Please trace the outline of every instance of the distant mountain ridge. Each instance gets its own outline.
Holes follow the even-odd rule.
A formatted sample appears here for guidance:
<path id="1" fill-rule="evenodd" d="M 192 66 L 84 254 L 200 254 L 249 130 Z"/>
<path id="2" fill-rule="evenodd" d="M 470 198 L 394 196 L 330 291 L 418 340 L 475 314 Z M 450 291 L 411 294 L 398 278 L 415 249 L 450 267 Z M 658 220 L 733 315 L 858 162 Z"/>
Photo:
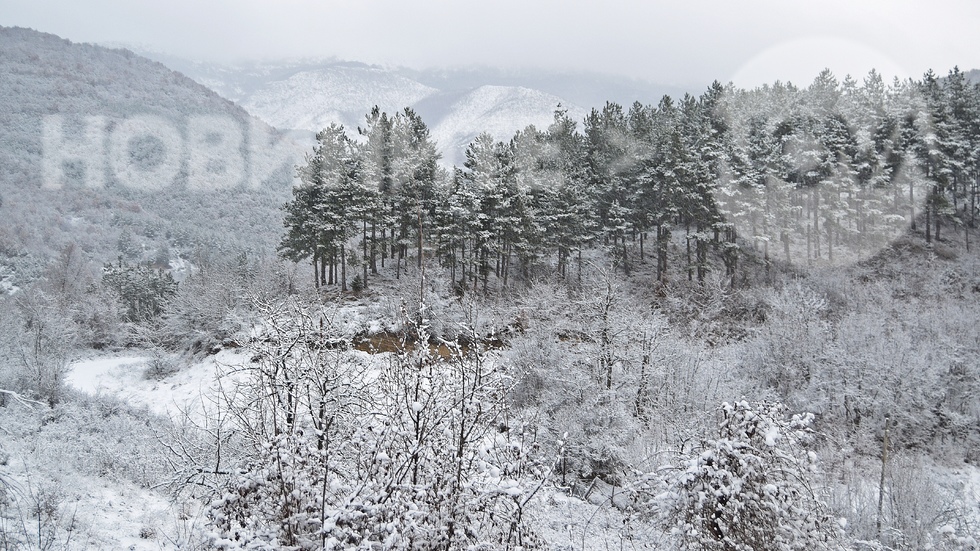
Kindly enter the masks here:
<path id="1" fill-rule="evenodd" d="M 413 105 L 439 91 L 402 76 L 371 67 L 329 66 L 308 71 L 297 72 L 285 80 L 273 81 L 243 99 L 241 106 L 280 127 L 315 131 L 326 127 L 332 122 L 344 123 L 350 127 L 356 127 L 356 119 L 364 116 L 364 101 L 369 98 L 374 104 L 389 112 Z"/>
<path id="2" fill-rule="evenodd" d="M 541 71 L 511 71 L 483 68 L 424 70 L 384 67 L 344 61 L 275 62 L 229 66 L 194 62 L 159 54 L 146 54 L 189 76 L 279 128 L 314 132 L 332 123 L 344 124 L 353 136 L 374 104 L 391 113 L 410 106 L 423 117 L 442 150 L 444 164 L 460 164 L 467 144 L 480 132 L 490 132 L 497 140 L 507 140 L 518 130 L 532 124 L 542 129 L 552 122 L 555 108 L 567 109 L 572 118 L 580 121 L 590 109 L 611 100 L 629 107 L 633 102 L 656 103 L 665 94 L 682 95 L 685 90 L 619 77 L 584 73 L 570 74 Z"/>

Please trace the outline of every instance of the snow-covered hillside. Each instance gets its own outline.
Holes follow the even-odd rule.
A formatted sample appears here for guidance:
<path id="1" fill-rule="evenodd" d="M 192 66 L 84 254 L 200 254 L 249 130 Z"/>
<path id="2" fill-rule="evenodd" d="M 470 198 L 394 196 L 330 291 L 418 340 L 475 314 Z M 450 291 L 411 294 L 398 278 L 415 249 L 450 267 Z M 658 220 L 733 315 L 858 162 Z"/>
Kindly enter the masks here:
<path id="1" fill-rule="evenodd" d="M 239 87 L 243 94 L 235 100 L 253 114 L 280 128 L 315 132 L 333 123 L 342 124 L 353 132 L 363 121 L 365 115 L 375 104 L 391 114 L 407 106 L 419 110 L 429 127 L 441 151 L 443 163 L 449 165 L 462 163 L 466 146 L 479 133 L 488 132 L 497 139 L 506 141 L 518 130 L 530 124 L 546 129 L 559 105 L 568 110 L 575 120 L 581 120 L 587 110 L 558 96 L 540 90 L 519 86 L 482 85 L 462 92 L 448 92 L 431 87 L 391 71 L 376 67 L 344 64 L 299 71 L 281 80 L 272 79 L 250 93 Z"/>
<path id="2" fill-rule="evenodd" d="M 66 385 L 91 396 L 111 396 L 122 400 L 136 407 L 145 407 L 156 414 L 178 416 L 184 413 L 197 414 L 201 408 L 213 404 L 222 380 L 227 384 L 237 380 L 233 372 L 248 363 L 248 355 L 231 350 L 223 350 L 216 355 L 208 357 L 191 368 L 178 370 L 159 379 L 148 375 L 155 358 L 149 355 L 104 356 L 76 362 L 66 378 Z"/>
<path id="3" fill-rule="evenodd" d="M 541 91 L 520 87 L 486 85 L 478 88 L 460 98 L 449 107 L 448 112 L 432 129 L 432 136 L 443 152 L 444 160 L 448 163 L 462 164 L 465 147 L 481 132 L 490 133 L 495 139 L 506 141 L 518 130 L 532 124 L 541 129 L 546 129 L 553 119 L 555 109 L 560 105 L 568 110 L 573 119 L 581 120 L 586 111 L 580 107 L 566 105 L 561 98 Z"/>
<path id="4" fill-rule="evenodd" d="M 352 130 L 363 123 L 364 114 L 373 106 L 377 105 L 386 111 L 391 112 L 413 105 L 438 91 L 418 82 L 376 67 L 341 65 L 334 65 L 307 71 L 300 71 L 283 80 L 270 81 L 267 86 L 241 98 L 239 103 L 250 112 L 280 128 L 311 130 L 315 132 L 333 123 L 341 123 Z"/>
<path id="5" fill-rule="evenodd" d="M 273 250 L 279 240 L 281 214 L 278 207 L 289 198 L 293 166 L 302 160 L 303 148 L 270 131 L 267 125 L 208 88 L 160 64 L 127 51 L 77 43 L 28 29 L 0 27 L 0 145 L 0 192 L 4 214 L 0 223 L 0 289 L 8 291 L 40 275 L 50 260 L 71 245 L 100 264 L 120 258 L 119 242 L 125 242 L 134 260 L 150 261 L 154 255 L 175 257 L 197 247 L 228 250 Z M 118 163 L 122 151 L 133 141 L 153 144 L 154 153 L 142 163 Z M 190 149 L 190 145 L 216 124 L 222 129 L 206 147 Z M 208 156 L 220 151 L 227 164 L 208 165 Z M 242 227 L 252 228 L 243 239 Z M 239 155 L 223 156 L 231 150 Z"/>
<path id="6" fill-rule="evenodd" d="M 333 123 L 343 124 L 353 137 L 369 111 L 376 105 L 391 114 L 408 106 L 417 111 L 429 127 L 441 150 L 443 165 L 461 164 L 466 146 L 479 133 L 486 132 L 505 142 L 517 131 L 531 124 L 544 130 L 553 119 L 554 112 L 560 105 L 576 120 L 582 120 L 589 106 L 601 104 L 608 99 L 631 102 L 638 98 L 648 103 L 657 93 L 631 82 L 626 88 L 620 83 L 594 78 L 569 79 L 567 75 L 553 80 L 487 72 L 420 72 L 348 62 L 292 63 L 234 67 L 190 63 L 180 59 L 156 56 L 161 62 L 184 73 L 280 129 L 316 132 Z M 591 88 L 604 89 L 601 93 Z"/>
<path id="7" fill-rule="evenodd" d="M 586 110 L 559 97 L 539 90 L 516 86 L 484 85 L 463 93 L 446 93 L 406 77 L 375 67 L 343 65 L 298 72 L 283 80 L 272 80 L 263 87 L 236 100 L 246 109 L 277 127 L 315 132 L 333 123 L 342 124 L 352 131 L 362 124 L 364 116 L 375 104 L 391 114 L 405 107 L 416 107 L 425 99 L 423 115 L 442 153 L 445 165 L 460 164 L 466 147 L 475 136 L 486 131 L 497 139 L 506 141 L 518 130 L 530 124 L 546 129 L 559 105 L 568 110 L 574 119 L 581 120 Z"/>

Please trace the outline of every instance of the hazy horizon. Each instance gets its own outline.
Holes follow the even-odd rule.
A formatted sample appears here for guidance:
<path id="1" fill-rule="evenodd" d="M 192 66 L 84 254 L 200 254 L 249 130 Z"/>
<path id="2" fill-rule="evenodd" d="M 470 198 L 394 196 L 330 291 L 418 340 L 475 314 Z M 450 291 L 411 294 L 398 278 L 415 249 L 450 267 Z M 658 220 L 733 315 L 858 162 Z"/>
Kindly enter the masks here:
<path id="1" fill-rule="evenodd" d="M 297 0 L 274 4 L 250 0 L 242 2 L 219 1 L 201 7 L 187 0 L 148 5 L 109 0 L 80 3 L 61 0 L 40 3 L 23 0 L 0 0 L 1 25 L 28 27 L 79 42 L 127 45 L 192 60 L 225 63 L 286 59 L 336 59 L 424 70 L 481 67 L 504 69 L 599 73 L 625 77 L 696 91 L 715 79 L 748 88 L 777 80 L 806 86 L 826 66 L 842 79 L 847 73 L 859 81 L 873 67 L 886 77 L 919 78 L 929 68 L 943 74 L 955 65 L 965 70 L 980 67 L 980 38 L 970 27 L 980 16 L 980 6 L 961 0 L 947 0 L 925 7 L 912 2 L 822 2 L 816 5 L 794 5 L 773 0 L 755 0 L 745 3 L 692 2 L 668 7 L 619 1 L 597 6 L 583 2 L 563 3 L 550 1 L 526 4 L 509 0 L 492 4 L 438 0 L 410 4 L 376 1 L 350 3 Z"/>

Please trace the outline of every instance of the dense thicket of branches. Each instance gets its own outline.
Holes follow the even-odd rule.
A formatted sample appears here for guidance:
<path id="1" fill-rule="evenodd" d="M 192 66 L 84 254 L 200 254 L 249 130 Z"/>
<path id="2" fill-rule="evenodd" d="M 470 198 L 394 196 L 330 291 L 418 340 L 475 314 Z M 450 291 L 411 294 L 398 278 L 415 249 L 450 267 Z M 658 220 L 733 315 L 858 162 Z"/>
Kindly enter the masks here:
<path id="1" fill-rule="evenodd" d="M 702 281 L 711 265 L 723 265 L 728 276 L 735 275 L 739 256 L 754 248 L 762 257 L 795 262 L 845 262 L 869 256 L 918 220 L 928 240 L 941 239 L 943 228 L 976 224 L 980 142 L 980 91 L 956 68 L 944 80 L 929 72 L 919 81 L 897 81 L 887 86 L 873 70 L 860 84 L 849 77 L 840 83 L 826 70 L 806 89 L 778 83 L 749 91 L 714 83 L 701 97 L 663 98 L 657 106 L 607 104 L 586 116 L 582 132 L 560 107 L 547 130 L 529 126 L 504 143 L 482 133 L 467 147 L 465 166 L 443 171 L 425 125 L 410 108 L 391 117 L 375 108 L 355 144 L 338 125 L 324 130 L 300 175 L 302 182 L 286 207 L 287 234 L 280 252 L 291 260 L 312 259 L 318 284 L 347 284 L 346 266 L 352 261 L 361 268 L 359 286 L 390 259 L 399 275 L 413 250 L 419 264 L 426 250 L 444 265 L 457 289 L 486 287 L 491 274 L 504 286 L 531 278 L 536 266 L 553 266 L 564 279 L 576 263 L 580 274 L 582 249 L 605 247 L 617 268 L 628 274 L 638 262 L 655 261 L 657 279 L 666 280 L 670 244 L 680 248 L 687 278 Z M 347 246 L 358 236 L 360 256 Z"/>

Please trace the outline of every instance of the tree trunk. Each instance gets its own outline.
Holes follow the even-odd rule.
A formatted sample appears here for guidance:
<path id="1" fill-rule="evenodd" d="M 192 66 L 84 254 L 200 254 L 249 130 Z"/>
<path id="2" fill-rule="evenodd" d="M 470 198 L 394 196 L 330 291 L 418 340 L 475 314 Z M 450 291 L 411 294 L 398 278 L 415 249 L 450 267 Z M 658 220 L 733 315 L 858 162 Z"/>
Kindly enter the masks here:
<path id="1" fill-rule="evenodd" d="M 965 247 L 967 252 L 971 251 L 970 250 L 970 244 L 969 239 L 970 227 L 968 224 L 964 225 L 965 237 Z"/>
<path id="2" fill-rule="evenodd" d="M 481 278 L 482 276 L 483 292 L 486 296 L 488 289 L 488 282 L 490 269 L 489 268 L 489 256 L 487 252 L 483 251 L 482 255 Z"/>
<path id="3" fill-rule="evenodd" d="M 461 287 L 465 287 L 466 283 L 466 270 L 467 266 L 466 249 L 466 243 L 464 238 L 460 244 L 460 255 L 461 273 L 461 277 L 460 281 Z"/>
<path id="4" fill-rule="evenodd" d="M 657 236 L 656 247 L 657 260 L 656 271 L 656 279 L 661 282 L 662 278 L 662 275 L 664 271 L 663 259 L 661 255 L 661 226 L 658 224 L 656 227 L 656 232 Z"/>
<path id="5" fill-rule="evenodd" d="M 372 275 L 378 275 L 377 262 L 376 263 L 377 249 L 376 244 L 377 240 L 376 231 L 376 220 L 373 220 L 371 230 L 370 253 L 370 266 Z"/>
<path id="6" fill-rule="evenodd" d="M 702 239 L 696 239 L 696 256 L 697 266 L 698 282 L 703 285 L 707 270 L 707 250 L 708 244 Z"/>
<path id="7" fill-rule="evenodd" d="M 819 260 L 821 252 L 819 221 L 819 191 L 814 188 L 813 195 L 813 217 L 812 232 L 814 240 L 813 243 L 814 258 Z"/>
<path id="8" fill-rule="evenodd" d="M 916 223 L 914 203 L 914 181 L 910 176 L 909 181 L 909 201 L 910 211 L 911 229 L 913 232 L 916 231 Z"/>
<path id="9" fill-rule="evenodd" d="M 341 290 L 346 293 L 347 290 L 346 269 L 346 253 L 345 246 L 343 243 L 340 250 L 341 260 Z"/>
<path id="10" fill-rule="evenodd" d="M 609 325 L 609 317 L 612 301 L 612 294 L 611 287 L 607 282 L 607 293 L 603 303 L 602 320 L 602 328 L 600 332 L 600 365 L 605 374 L 605 386 L 607 390 L 611 390 L 613 379 L 613 367 L 614 363 L 611 348 L 612 344 Z"/>
<path id="11" fill-rule="evenodd" d="M 926 228 L 926 239 L 927 243 L 931 243 L 931 212 L 932 210 L 930 202 L 927 202 L 925 210 L 926 218 L 925 226 Z"/>
<path id="12" fill-rule="evenodd" d="M 630 275 L 630 267 L 628 258 L 627 245 L 625 235 L 622 240 L 622 245 L 621 245 L 623 261 L 624 273 L 625 277 Z"/>
<path id="13" fill-rule="evenodd" d="M 958 189 L 959 179 L 954 172 L 954 178 L 952 188 L 952 192 L 953 210 L 954 214 L 957 209 L 958 205 Z"/>
<path id="14" fill-rule="evenodd" d="M 811 262 L 812 256 L 812 241 L 811 228 L 808 223 L 807 228 L 806 241 L 807 253 L 807 260 L 808 266 Z"/>
<path id="15" fill-rule="evenodd" d="M 363 271 L 362 275 L 363 279 L 362 284 L 362 288 L 365 289 L 368 287 L 368 271 L 367 230 L 366 217 L 362 222 L 362 257 L 361 262 L 363 267 Z"/>
<path id="16" fill-rule="evenodd" d="M 693 283 L 693 266 L 691 250 L 691 239 L 690 228 L 687 224 L 685 228 L 686 238 L 686 249 L 687 269 L 688 281 Z"/>
<path id="17" fill-rule="evenodd" d="M 499 279 L 502 275 L 502 259 L 504 246 L 501 241 L 498 241 L 497 246 L 497 252 L 494 258 L 494 270 L 495 276 Z"/>
<path id="18" fill-rule="evenodd" d="M 647 394 L 648 381 L 647 383 L 646 371 L 650 361 L 650 354 L 644 350 L 641 361 L 640 370 L 637 382 L 637 390 L 635 400 L 636 417 L 645 423 L 649 420 L 646 410 Z"/>
<path id="19" fill-rule="evenodd" d="M 423 256 L 423 221 L 421 213 L 421 209 L 418 215 L 418 230 L 417 253 L 417 266 L 420 270 L 422 266 Z"/>
<path id="20" fill-rule="evenodd" d="M 970 227 L 973 228 L 976 226 L 976 216 L 977 208 L 976 199 L 978 191 L 978 188 L 980 188 L 980 182 L 977 181 L 980 180 L 980 175 L 974 178 L 972 185 L 971 200 L 971 206 Z"/>
<path id="21" fill-rule="evenodd" d="M 380 240 L 381 246 L 381 267 L 384 268 L 385 266 L 385 261 L 388 256 L 388 244 L 386 238 L 386 230 L 383 226 L 381 229 L 381 236 Z"/>
<path id="22" fill-rule="evenodd" d="M 502 273 L 502 284 L 505 289 L 507 287 L 508 279 L 508 270 L 510 255 L 510 246 L 506 245 L 504 251 L 504 255 L 502 261 L 501 271 Z"/>
<path id="23" fill-rule="evenodd" d="M 456 288 L 456 243 L 451 243 L 449 250 L 449 282 L 451 283 L 450 288 Z"/>
<path id="24" fill-rule="evenodd" d="M 833 224 L 825 224 L 827 230 L 828 252 L 828 257 L 830 262 L 833 262 L 834 259 L 833 254 Z"/>

